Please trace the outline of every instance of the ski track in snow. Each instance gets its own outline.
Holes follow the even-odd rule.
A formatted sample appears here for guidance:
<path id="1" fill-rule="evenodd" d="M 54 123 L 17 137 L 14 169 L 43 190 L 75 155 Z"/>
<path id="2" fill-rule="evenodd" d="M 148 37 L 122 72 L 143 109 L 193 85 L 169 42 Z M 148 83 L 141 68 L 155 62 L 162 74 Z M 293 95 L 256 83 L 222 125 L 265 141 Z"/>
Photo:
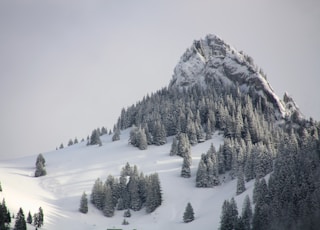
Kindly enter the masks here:
<path id="1" fill-rule="evenodd" d="M 111 136 L 107 135 L 101 137 L 103 147 L 93 146 L 86 146 L 85 142 L 74 145 L 61 150 L 45 153 L 47 176 L 37 178 L 33 177 L 35 169 L 35 163 L 37 155 L 0 162 L 0 179 L 3 191 L 0 195 L 0 199 L 4 197 L 11 212 L 16 213 L 21 206 L 26 216 L 30 210 L 32 214 L 38 212 L 38 207 L 42 207 L 44 211 L 44 226 L 40 229 L 49 230 L 61 229 L 96 230 L 111 228 L 144 230 L 169 229 L 181 230 L 196 229 L 218 229 L 223 201 L 235 197 L 238 207 L 239 213 L 241 213 L 242 203 L 246 194 L 252 195 L 253 181 L 246 183 L 247 190 L 236 197 L 236 180 L 227 180 L 215 188 L 195 188 L 195 181 L 196 171 L 202 153 L 206 153 L 212 142 L 217 150 L 223 142 L 223 137 L 215 133 L 212 139 L 191 147 L 192 157 L 191 178 L 184 178 L 180 177 L 182 158 L 175 156 L 169 156 L 172 141 L 172 137 L 168 137 L 168 143 L 162 146 L 148 146 L 147 150 L 142 151 L 128 145 L 129 130 L 124 130 L 121 135 L 121 141 L 111 142 Z M 132 166 L 137 165 L 139 171 L 148 174 L 156 172 L 159 174 L 163 196 L 163 204 L 150 214 L 146 214 L 145 208 L 137 212 L 131 211 L 132 217 L 127 219 L 130 224 L 125 226 L 121 225 L 124 218 L 123 211 L 116 211 L 114 217 L 107 218 L 89 202 L 89 212 L 85 215 L 78 211 L 81 195 L 85 191 L 90 199 L 91 190 L 95 180 L 99 177 L 104 182 L 108 175 L 119 176 L 121 168 L 128 162 Z M 192 204 L 195 214 L 195 220 L 187 224 L 182 221 L 183 213 L 188 202 Z M 28 225 L 28 229 L 34 229 L 33 226 Z M 10 225 L 14 226 L 14 220 Z"/>

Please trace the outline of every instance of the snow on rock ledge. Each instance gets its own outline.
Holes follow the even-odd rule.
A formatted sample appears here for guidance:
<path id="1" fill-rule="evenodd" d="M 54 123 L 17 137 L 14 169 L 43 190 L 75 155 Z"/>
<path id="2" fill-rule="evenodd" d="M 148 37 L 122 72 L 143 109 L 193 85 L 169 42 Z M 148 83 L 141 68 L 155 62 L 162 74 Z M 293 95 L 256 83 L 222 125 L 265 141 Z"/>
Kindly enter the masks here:
<path id="1" fill-rule="evenodd" d="M 238 51 L 223 41 L 222 39 L 215 35 L 208 35 L 203 39 L 194 41 L 192 46 L 183 54 L 175 68 L 173 76 L 171 81 L 169 87 L 187 88 L 196 84 L 206 87 L 206 82 L 210 82 L 210 79 L 216 78 L 225 84 L 237 84 L 242 92 L 246 93 L 250 90 L 254 90 L 258 94 L 270 102 L 273 103 L 278 110 L 280 117 L 288 117 L 293 113 L 292 109 L 298 108 L 292 99 L 290 105 L 294 104 L 296 106 L 292 106 L 288 109 L 287 103 L 283 102 L 275 93 L 267 80 L 262 70 L 254 64 L 253 60 L 250 56 Z M 299 110 L 296 111 L 301 114 Z"/>

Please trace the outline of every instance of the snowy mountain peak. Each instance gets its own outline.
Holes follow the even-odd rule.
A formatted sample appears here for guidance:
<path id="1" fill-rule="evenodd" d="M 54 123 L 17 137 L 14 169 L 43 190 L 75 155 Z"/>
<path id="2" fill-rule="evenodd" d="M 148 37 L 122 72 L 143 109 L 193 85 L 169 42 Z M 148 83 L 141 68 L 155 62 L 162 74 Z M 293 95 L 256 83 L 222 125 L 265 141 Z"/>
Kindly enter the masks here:
<path id="1" fill-rule="evenodd" d="M 180 59 L 174 70 L 174 73 L 171 81 L 169 87 L 187 88 L 196 84 L 206 87 L 208 82 L 210 82 L 214 79 L 227 85 L 233 84 L 237 85 L 242 92 L 246 93 L 251 92 L 255 92 L 268 101 L 274 104 L 277 109 L 280 117 L 287 117 L 293 115 L 293 110 L 298 108 L 292 99 L 290 105 L 281 100 L 275 93 L 267 80 L 265 75 L 262 70 L 254 62 L 252 58 L 241 51 L 239 52 L 216 35 L 209 34 L 203 39 L 194 41 L 191 47 L 187 49 Z M 299 110 L 294 110 L 300 113 Z"/>

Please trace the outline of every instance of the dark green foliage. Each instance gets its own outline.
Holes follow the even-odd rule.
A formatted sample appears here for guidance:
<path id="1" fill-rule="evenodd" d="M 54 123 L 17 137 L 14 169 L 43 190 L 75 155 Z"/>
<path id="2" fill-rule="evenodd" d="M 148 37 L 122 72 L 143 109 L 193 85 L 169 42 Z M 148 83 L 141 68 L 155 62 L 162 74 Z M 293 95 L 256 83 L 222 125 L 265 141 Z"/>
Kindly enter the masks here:
<path id="1" fill-rule="evenodd" d="M 189 202 L 186 207 L 185 211 L 183 215 L 183 221 L 186 223 L 192 222 L 194 219 L 194 211 L 192 206 Z"/>
<path id="2" fill-rule="evenodd" d="M 18 214 L 17 212 L 16 220 L 14 228 L 14 230 L 25 230 L 27 229 L 26 224 L 25 218 L 22 208 L 20 208 Z"/>
<path id="3" fill-rule="evenodd" d="M 0 192 L 4 191 L 2 190 L 1 181 L 0 183 Z"/>
<path id="4" fill-rule="evenodd" d="M 82 213 L 86 214 L 88 211 L 88 201 L 87 196 L 85 192 L 83 192 L 83 193 L 80 200 L 80 204 L 79 211 Z"/>

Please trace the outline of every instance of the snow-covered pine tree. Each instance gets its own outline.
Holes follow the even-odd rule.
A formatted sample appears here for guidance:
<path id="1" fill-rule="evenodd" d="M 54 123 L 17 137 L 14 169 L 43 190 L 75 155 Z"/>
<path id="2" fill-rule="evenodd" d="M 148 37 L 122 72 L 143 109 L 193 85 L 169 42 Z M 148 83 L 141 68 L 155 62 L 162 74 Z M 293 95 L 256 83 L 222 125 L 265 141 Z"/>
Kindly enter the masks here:
<path id="1" fill-rule="evenodd" d="M 85 192 L 83 192 L 83 193 L 80 200 L 80 204 L 79 211 L 82 213 L 86 214 L 88 211 L 88 201 L 87 196 Z"/>
<path id="2" fill-rule="evenodd" d="M 131 217 L 131 214 L 130 209 L 129 209 L 125 211 L 123 216 L 127 218 Z"/>
<path id="3" fill-rule="evenodd" d="M 139 211 L 141 209 L 142 205 L 142 203 L 139 192 L 139 185 L 138 176 L 136 175 L 131 175 L 127 187 L 128 187 L 128 191 L 130 195 L 130 208 L 135 211 Z"/>
<path id="4" fill-rule="evenodd" d="M 29 210 L 27 218 L 27 222 L 28 224 L 32 224 L 32 216 L 30 212 Z"/>
<path id="5" fill-rule="evenodd" d="M 37 156 L 36 162 L 36 166 L 38 163 L 41 163 L 44 167 L 46 162 L 45 159 L 41 153 Z"/>
<path id="6" fill-rule="evenodd" d="M 0 202 L 0 229 L 1 229 L 9 230 L 10 228 L 9 229 L 9 225 L 11 222 L 11 216 L 9 211 L 6 205 L 6 203 L 4 197 L 1 204 Z"/>
<path id="7" fill-rule="evenodd" d="M 192 222 L 195 218 L 194 215 L 194 211 L 192 205 L 189 203 L 191 202 L 189 202 L 186 207 L 185 211 L 183 215 L 183 221 L 186 223 Z"/>
<path id="8" fill-rule="evenodd" d="M 20 208 L 18 214 L 17 212 L 16 220 L 14 228 L 14 230 L 25 230 L 27 229 L 26 224 L 25 218 L 22 208 Z"/>
<path id="9" fill-rule="evenodd" d="M 45 176 L 47 172 L 46 173 L 45 164 L 45 160 L 42 154 L 40 153 L 37 158 L 36 162 L 36 166 L 35 177 Z"/>
<path id="10" fill-rule="evenodd" d="M 237 185 L 237 189 L 236 194 L 238 195 L 242 193 L 246 190 L 245 185 L 244 177 L 243 172 L 243 170 L 240 170 L 239 174 L 238 172 Z"/>
<path id="11" fill-rule="evenodd" d="M 248 195 L 246 195 L 246 196 L 243 203 L 242 214 L 241 213 L 242 221 L 244 226 L 244 230 L 250 230 L 251 228 L 252 216 L 253 216 L 251 204 L 250 199 Z"/>
<path id="12" fill-rule="evenodd" d="M 91 200 L 92 204 L 98 208 L 100 210 L 104 209 L 103 208 L 103 201 L 104 197 L 103 190 L 103 185 L 101 180 L 99 179 L 101 178 L 97 178 L 93 186 L 91 194 Z"/>
<path id="13" fill-rule="evenodd" d="M 220 230 L 227 230 L 236 229 L 236 227 L 238 223 L 238 214 L 237 205 L 233 197 L 230 201 L 230 202 L 227 200 L 225 200 L 222 207 L 222 211 L 220 223 Z"/>
<path id="14" fill-rule="evenodd" d="M 98 129 L 94 129 L 96 130 L 93 130 L 91 136 L 90 135 L 90 140 L 89 145 L 97 145 L 101 146 L 102 144 L 100 137 L 100 133 Z"/>
<path id="15" fill-rule="evenodd" d="M 109 185 L 106 185 L 105 191 L 105 195 L 103 207 L 103 214 L 107 217 L 112 217 L 114 214 L 115 209 L 114 207 L 113 200 L 112 191 Z"/>
<path id="16" fill-rule="evenodd" d="M 154 127 L 153 136 L 153 144 L 158 146 L 161 145 L 165 144 L 167 142 L 166 137 L 167 136 L 166 133 L 165 126 L 160 122 L 162 121 L 157 120 L 155 123 Z"/>
<path id="17" fill-rule="evenodd" d="M 160 206 L 162 202 L 162 198 L 160 182 L 159 177 L 157 173 L 155 173 L 148 176 L 147 183 L 147 188 L 146 207 L 146 212 L 149 213 L 153 212 L 156 208 Z"/>
<path id="18" fill-rule="evenodd" d="M 116 128 L 112 137 L 112 141 L 116 141 L 120 140 L 120 130 L 117 128 Z"/>
<path id="19" fill-rule="evenodd" d="M 204 161 L 204 154 L 202 154 L 202 156 L 198 166 L 198 168 L 196 176 L 196 187 L 207 187 L 208 183 L 207 167 Z"/>
<path id="20" fill-rule="evenodd" d="M 191 149 L 188 137 L 185 133 L 180 133 L 179 137 L 178 148 L 178 154 L 176 154 L 182 157 L 188 156 L 191 155 L 190 152 L 190 150 L 191 152 L 190 147 Z"/>
<path id="21" fill-rule="evenodd" d="M 70 146 L 74 144 L 72 139 L 71 138 L 68 142 L 68 146 Z"/>
<path id="22" fill-rule="evenodd" d="M 181 177 L 188 178 L 192 177 L 191 176 L 191 172 L 190 165 L 191 167 L 190 161 L 186 158 L 188 157 L 184 157 L 183 160 L 183 162 L 181 172 Z"/>
<path id="23" fill-rule="evenodd" d="M 144 150 L 147 149 L 148 146 L 146 134 L 144 129 L 139 129 L 138 133 L 137 134 L 138 143 L 138 147 L 140 150 Z"/>
<path id="24" fill-rule="evenodd" d="M 270 221 L 269 198 L 268 193 L 269 195 L 268 188 L 266 182 L 264 178 L 262 178 L 258 184 L 259 188 L 257 191 L 255 203 L 254 212 L 252 223 L 252 228 L 255 229 L 267 230 L 270 226 Z"/>
<path id="25" fill-rule="evenodd" d="M 173 139 L 172 146 L 171 144 L 170 156 L 174 156 L 177 155 L 178 151 L 178 144 L 177 139 L 174 135 Z"/>

